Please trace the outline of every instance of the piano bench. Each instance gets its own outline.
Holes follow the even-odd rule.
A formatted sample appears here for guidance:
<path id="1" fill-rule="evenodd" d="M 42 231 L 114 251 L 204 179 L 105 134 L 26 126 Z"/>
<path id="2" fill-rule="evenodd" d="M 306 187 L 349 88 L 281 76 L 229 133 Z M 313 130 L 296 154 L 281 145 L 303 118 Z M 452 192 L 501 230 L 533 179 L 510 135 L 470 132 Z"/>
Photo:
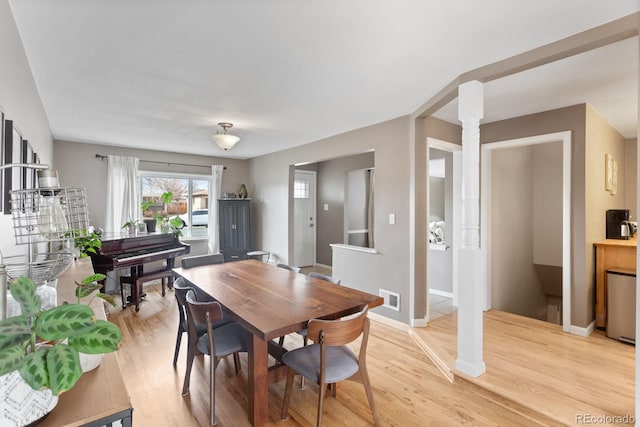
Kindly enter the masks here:
<path id="1" fill-rule="evenodd" d="M 136 312 L 139 311 L 139 305 L 142 294 L 143 294 L 142 289 L 143 283 L 154 280 L 161 279 L 162 291 L 162 296 L 164 297 L 166 293 L 165 286 L 165 278 L 170 280 L 174 277 L 172 269 L 168 269 L 164 268 L 164 269 L 154 271 L 146 272 L 142 275 L 137 277 L 135 284 L 131 284 L 131 276 L 124 276 L 120 277 L 120 284 L 123 310 L 127 306 L 124 285 L 129 284 L 137 287 L 137 292 L 131 292 L 132 298 L 134 294 L 138 296 L 137 301 L 131 301 L 131 303 L 135 303 L 135 308 Z M 171 286 L 171 280 L 168 285 Z"/>

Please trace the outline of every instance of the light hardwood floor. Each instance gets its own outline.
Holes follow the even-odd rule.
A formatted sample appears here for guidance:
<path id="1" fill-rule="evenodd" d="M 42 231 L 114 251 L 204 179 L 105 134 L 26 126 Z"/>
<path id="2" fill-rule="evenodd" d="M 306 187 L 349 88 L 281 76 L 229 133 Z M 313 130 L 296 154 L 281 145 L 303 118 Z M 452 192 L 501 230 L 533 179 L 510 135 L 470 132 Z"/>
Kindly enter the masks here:
<path id="1" fill-rule="evenodd" d="M 606 337 L 602 331 L 596 331 L 586 338 L 562 332 L 561 326 L 495 310 L 484 313 L 484 359 L 487 369 L 486 373 L 477 378 L 467 378 L 473 383 L 502 396 L 507 396 L 515 402 L 562 424 L 571 425 L 580 424 L 578 417 L 582 415 L 592 416 L 627 417 L 634 414 L 634 387 L 635 347 Z M 437 319 L 424 328 L 413 328 L 417 341 L 434 351 L 440 363 L 453 371 L 455 366 L 457 317 L 455 313 Z"/>
<path id="2" fill-rule="evenodd" d="M 368 363 L 375 400 L 382 426 L 463 425 L 493 426 L 500 425 L 553 425 L 553 421 L 512 403 L 494 392 L 484 390 L 469 381 L 457 380 L 452 384 L 446 379 L 407 333 L 372 321 L 368 353 Z M 110 320 L 120 327 L 124 338 L 118 355 L 134 410 L 133 417 L 135 426 L 207 426 L 209 413 L 207 362 L 200 356 L 194 363 L 189 397 L 180 396 L 185 367 L 186 337 L 183 341 L 177 369 L 171 367 L 177 327 L 177 310 L 172 290 L 161 298 L 157 285 L 144 288 L 148 295 L 137 314 L 132 309 L 109 308 Z M 218 426 L 249 426 L 246 411 L 247 396 L 246 354 L 241 354 L 243 370 L 237 377 L 233 375 L 232 363 L 221 362 L 217 371 L 217 404 Z M 325 403 L 324 426 L 358 426 L 373 425 L 362 384 L 347 381 L 338 384 L 337 399 L 329 398 Z M 284 385 L 283 381 L 269 388 L 270 425 L 285 426 L 304 426 L 315 425 L 317 396 L 317 386 L 308 383 L 305 391 L 294 386 L 289 417 L 286 421 L 279 421 Z M 297 335 L 287 336 L 286 346 L 291 348 L 299 344 Z"/>

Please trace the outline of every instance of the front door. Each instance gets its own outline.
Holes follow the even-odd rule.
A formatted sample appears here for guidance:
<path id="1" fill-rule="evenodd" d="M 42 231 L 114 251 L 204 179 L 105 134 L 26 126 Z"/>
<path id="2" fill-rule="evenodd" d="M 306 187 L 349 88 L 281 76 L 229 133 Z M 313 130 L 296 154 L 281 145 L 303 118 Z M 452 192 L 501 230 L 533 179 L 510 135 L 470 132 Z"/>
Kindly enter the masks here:
<path id="1" fill-rule="evenodd" d="M 313 171 L 296 170 L 294 184 L 294 257 L 292 264 L 299 267 L 310 266 L 315 265 L 316 227 L 316 173 Z"/>

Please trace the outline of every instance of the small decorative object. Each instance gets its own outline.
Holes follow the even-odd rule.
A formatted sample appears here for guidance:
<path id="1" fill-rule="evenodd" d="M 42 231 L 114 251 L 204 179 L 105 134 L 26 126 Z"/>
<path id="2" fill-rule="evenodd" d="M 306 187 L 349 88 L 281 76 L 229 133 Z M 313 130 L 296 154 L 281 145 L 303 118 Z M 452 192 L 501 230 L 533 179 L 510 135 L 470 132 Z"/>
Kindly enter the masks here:
<path id="1" fill-rule="evenodd" d="M 234 199 L 238 197 L 236 193 L 226 192 L 223 193 L 223 198 L 226 199 Z"/>
<path id="2" fill-rule="evenodd" d="M 239 198 L 244 199 L 248 197 L 248 194 L 246 188 L 244 184 L 241 184 L 240 189 L 238 194 L 239 196 Z"/>

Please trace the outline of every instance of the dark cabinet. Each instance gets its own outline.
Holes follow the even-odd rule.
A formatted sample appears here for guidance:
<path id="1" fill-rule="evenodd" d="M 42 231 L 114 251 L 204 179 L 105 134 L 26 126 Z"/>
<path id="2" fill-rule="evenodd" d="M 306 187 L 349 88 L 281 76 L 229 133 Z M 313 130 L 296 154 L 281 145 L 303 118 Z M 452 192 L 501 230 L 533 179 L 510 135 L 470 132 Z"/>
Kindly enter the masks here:
<path id="1" fill-rule="evenodd" d="M 226 199 L 218 201 L 220 234 L 220 251 L 224 256 L 225 262 L 242 260 L 247 259 L 247 252 L 251 251 L 251 207 L 249 199 Z"/>

